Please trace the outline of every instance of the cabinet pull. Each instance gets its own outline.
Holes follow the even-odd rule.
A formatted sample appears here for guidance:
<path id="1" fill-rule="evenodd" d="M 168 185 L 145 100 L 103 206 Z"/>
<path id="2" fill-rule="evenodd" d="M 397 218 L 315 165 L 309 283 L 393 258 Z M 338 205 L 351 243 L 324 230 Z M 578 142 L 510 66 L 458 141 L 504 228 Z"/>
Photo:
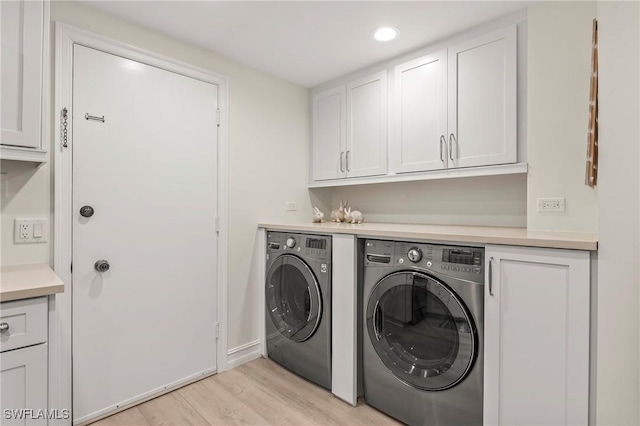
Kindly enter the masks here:
<path id="1" fill-rule="evenodd" d="M 346 151 L 346 169 L 348 173 L 350 170 L 350 150 Z"/>
<path id="2" fill-rule="evenodd" d="M 441 135 L 440 138 L 440 158 L 443 163 L 445 162 L 445 158 L 443 156 L 443 145 L 446 144 L 446 140 L 444 135 Z"/>
<path id="3" fill-rule="evenodd" d="M 343 161 L 344 152 L 341 152 L 340 155 L 340 171 L 343 172 L 344 172 Z"/>
<path id="4" fill-rule="evenodd" d="M 490 296 L 493 296 L 493 279 L 492 275 L 493 275 L 492 271 L 492 267 L 494 258 L 490 256 L 489 261 L 489 269 L 488 273 L 489 287 L 489 292 Z"/>
<path id="5" fill-rule="evenodd" d="M 454 134 L 452 132 L 449 137 L 449 156 L 452 161 L 454 161 L 454 159 L 452 155 L 452 148 L 455 141 L 456 147 L 456 157 L 458 157 L 458 149 L 457 140 Z"/>

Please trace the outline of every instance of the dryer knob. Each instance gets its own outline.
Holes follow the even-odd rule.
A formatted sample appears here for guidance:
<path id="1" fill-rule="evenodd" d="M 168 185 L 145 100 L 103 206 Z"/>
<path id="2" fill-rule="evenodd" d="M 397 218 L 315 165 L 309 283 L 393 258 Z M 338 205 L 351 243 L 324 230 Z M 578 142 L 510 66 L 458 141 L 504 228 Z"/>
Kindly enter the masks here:
<path id="1" fill-rule="evenodd" d="M 296 240 L 292 237 L 291 237 L 287 239 L 286 243 L 287 247 L 291 248 L 291 249 L 295 247 L 296 245 Z"/>
<path id="2" fill-rule="evenodd" d="M 422 258 L 422 253 L 420 249 L 414 247 L 409 250 L 407 256 L 410 261 L 414 263 L 415 263 L 419 262 Z"/>

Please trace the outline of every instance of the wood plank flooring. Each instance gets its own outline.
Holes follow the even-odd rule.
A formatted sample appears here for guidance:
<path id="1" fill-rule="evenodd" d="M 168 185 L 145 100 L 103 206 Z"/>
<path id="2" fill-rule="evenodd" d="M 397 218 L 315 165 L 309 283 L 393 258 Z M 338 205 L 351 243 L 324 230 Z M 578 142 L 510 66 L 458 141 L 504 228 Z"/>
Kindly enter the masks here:
<path id="1" fill-rule="evenodd" d="M 91 424 L 95 426 L 132 426 L 185 425 L 399 425 L 400 423 L 362 402 L 353 407 L 334 396 L 329 392 L 297 376 L 270 360 L 261 358 L 226 372 L 212 376 Z"/>

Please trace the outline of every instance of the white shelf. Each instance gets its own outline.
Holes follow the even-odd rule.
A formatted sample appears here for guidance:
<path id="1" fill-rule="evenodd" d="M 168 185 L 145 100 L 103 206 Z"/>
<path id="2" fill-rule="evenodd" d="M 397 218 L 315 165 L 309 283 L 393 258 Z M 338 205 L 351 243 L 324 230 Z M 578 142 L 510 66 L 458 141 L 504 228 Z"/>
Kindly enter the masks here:
<path id="1" fill-rule="evenodd" d="M 371 184 L 414 181 L 440 179 L 499 175 L 527 173 L 528 169 L 527 163 L 517 163 L 512 164 L 478 167 L 450 169 L 425 172 L 413 173 L 391 174 L 382 176 L 358 178 L 351 178 L 337 179 L 309 182 L 308 188 L 332 187 Z"/>

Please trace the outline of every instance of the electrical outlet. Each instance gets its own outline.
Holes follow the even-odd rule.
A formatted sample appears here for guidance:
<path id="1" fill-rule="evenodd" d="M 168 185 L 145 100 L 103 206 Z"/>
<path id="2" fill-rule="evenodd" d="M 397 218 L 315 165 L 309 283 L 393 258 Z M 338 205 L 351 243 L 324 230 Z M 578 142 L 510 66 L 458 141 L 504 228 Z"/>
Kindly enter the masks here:
<path id="1" fill-rule="evenodd" d="M 17 244 L 43 243 L 48 241 L 47 235 L 48 237 L 47 227 L 48 219 L 14 219 L 14 243 Z"/>
<path id="2" fill-rule="evenodd" d="M 297 203 L 294 201 L 287 201 L 289 202 L 285 202 L 285 211 L 297 211 Z"/>
<path id="3" fill-rule="evenodd" d="M 538 204 L 538 212 L 565 212 L 565 200 L 562 196 L 558 198 L 540 198 L 537 200 Z"/>

